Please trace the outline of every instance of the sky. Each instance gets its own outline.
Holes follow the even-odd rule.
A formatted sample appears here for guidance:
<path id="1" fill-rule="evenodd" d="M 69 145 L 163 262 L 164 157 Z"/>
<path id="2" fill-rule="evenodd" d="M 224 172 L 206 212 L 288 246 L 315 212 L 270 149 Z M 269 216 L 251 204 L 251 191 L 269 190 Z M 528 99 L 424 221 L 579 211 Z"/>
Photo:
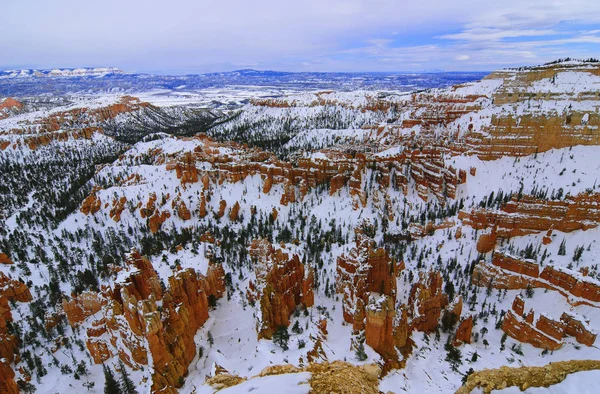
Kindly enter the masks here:
<path id="1" fill-rule="evenodd" d="M 600 0 L 362 0 L 168 0 L 106 0 L 100 1 L 68 0 L 0 0 L 0 69 L 115 66 L 129 72 L 172 74 L 198 73 L 247 69 L 294 71 L 488 71 L 505 67 L 539 64 L 560 58 L 600 58 Z"/>

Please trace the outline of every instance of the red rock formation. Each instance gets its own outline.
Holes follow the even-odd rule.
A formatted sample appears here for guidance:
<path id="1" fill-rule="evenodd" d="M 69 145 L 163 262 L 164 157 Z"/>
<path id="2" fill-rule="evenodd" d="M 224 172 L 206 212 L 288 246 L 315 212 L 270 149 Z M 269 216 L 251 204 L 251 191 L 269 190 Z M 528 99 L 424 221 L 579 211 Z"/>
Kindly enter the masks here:
<path id="1" fill-rule="evenodd" d="M 110 211 L 109 215 L 114 221 L 119 222 L 122 211 L 125 209 L 125 205 L 127 201 L 126 197 L 124 196 L 123 196 L 118 199 L 119 200 L 115 199 L 112 201 L 112 208 Z"/>
<path id="2" fill-rule="evenodd" d="M 10 265 L 15 263 L 10 259 L 8 255 L 4 253 L 0 253 L 0 264 L 3 264 Z"/>
<path id="3" fill-rule="evenodd" d="M 564 334 L 572 336 L 580 343 L 584 344 L 588 346 L 592 346 L 596 339 L 597 334 L 590 331 L 587 326 L 583 321 L 583 319 L 566 312 L 564 312 L 561 317 L 561 321 L 565 324 L 564 330 Z"/>
<path id="4" fill-rule="evenodd" d="M 562 340 L 564 334 L 565 326 L 562 322 L 551 319 L 544 315 L 540 315 L 540 316 L 536 322 L 535 328 L 558 341 Z"/>
<path id="5" fill-rule="evenodd" d="M 185 221 L 185 220 L 189 220 L 191 218 L 191 214 L 184 201 L 182 200 L 181 199 L 177 205 L 177 211 L 178 217 Z"/>
<path id="6" fill-rule="evenodd" d="M 459 212 L 459 218 L 465 224 L 479 230 L 491 229 L 490 234 L 482 234 L 478 243 L 478 251 L 483 252 L 491 251 L 494 247 L 498 238 L 509 238 L 553 230 L 568 232 L 576 230 L 585 230 L 597 227 L 600 222 L 600 210 L 596 209 L 600 202 L 600 193 L 583 193 L 573 197 L 568 196 L 563 200 L 540 200 L 524 195 L 519 201 L 516 196 L 499 211 L 475 210 L 468 212 L 463 211 Z"/>
<path id="7" fill-rule="evenodd" d="M 273 185 L 273 177 L 269 176 L 267 176 L 264 181 L 263 188 L 263 193 L 268 194 L 270 191 Z"/>
<path id="8" fill-rule="evenodd" d="M 186 152 L 179 163 L 176 164 L 175 167 L 177 178 L 181 180 L 182 185 L 189 183 L 194 183 L 198 182 L 198 173 L 197 169 L 195 165 L 195 161 L 191 152 Z"/>
<path id="9" fill-rule="evenodd" d="M 360 330 L 364 328 L 364 307 L 368 302 L 370 291 L 394 297 L 396 293 L 396 266 L 383 248 L 376 248 L 373 240 L 363 234 L 362 230 L 356 229 L 356 246 L 347 254 L 337 257 L 337 276 L 336 285 L 338 293 L 343 294 L 343 312 L 345 321 L 353 324 L 354 330 Z"/>
<path id="10" fill-rule="evenodd" d="M 159 279 L 150 261 L 133 251 L 127 258 L 128 275 L 98 297 L 104 298 L 104 305 L 100 312 L 87 320 L 95 319 L 87 330 L 87 347 L 95 363 L 101 363 L 116 355 L 125 363 L 136 369 L 147 364 L 151 354 L 153 366 L 152 393 L 175 393 L 180 384 L 180 379 L 187 374 L 187 367 L 195 356 L 196 348 L 194 337 L 197 331 L 204 323 L 208 317 L 209 309 L 208 300 L 209 294 L 219 298 L 225 290 L 224 273 L 222 266 L 210 263 L 206 277 L 191 269 L 180 271 L 170 278 L 168 290 L 163 294 Z M 76 312 L 67 312 L 71 324 L 77 324 Z M 162 312 L 159 311 L 157 301 L 162 300 Z M 76 305 L 83 304 L 81 295 Z"/>
<path id="11" fill-rule="evenodd" d="M 224 216 L 226 207 L 227 207 L 227 203 L 225 200 L 221 200 L 219 204 L 219 210 L 217 214 L 217 217 L 220 218 Z"/>
<path id="12" fill-rule="evenodd" d="M 490 285 L 495 288 L 502 289 L 510 289 L 543 288 L 557 291 L 564 295 L 574 305 L 585 303 L 595 306 L 600 300 L 600 282 L 590 277 L 585 276 L 577 272 L 564 268 L 558 268 L 547 265 L 538 276 L 539 268 L 533 261 L 521 260 L 504 254 L 500 252 L 495 252 L 492 266 L 482 261 L 475 266 L 472 277 L 472 283 L 482 287 Z"/>
<path id="13" fill-rule="evenodd" d="M 199 214 L 200 218 L 202 218 L 206 217 L 207 213 L 206 202 L 206 198 L 204 192 L 202 192 L 199 205 Z"/>
<path id="14" fill-rule="evenodd" d="M 372 297 L 366 307 L 366 318 L 365 331 L 366 343 L 386 359 L 398 359 L 395 348 L 396 342 L 394 335 L 395 305 L 394 299 L 387 295 L 382 295 L 378 297 Z"/>
<path id="15" fill-rule="evenodd" d="M 413 306 L 409 313 L 409 317 L 412 317 L 411 326 L 420 331 L 427 332 L 431 332 L 437 329 L 442 310 L 448 305 L 447 295 L 442 292 L 442 288 L 443 280 L 440 273 L 432 271 L 426 274 L 424 273 L 419 273 L 419 281 L 414 284 L 411 290 L 408 305 Z"/>
<path id="16" fill-rule="evenodd" d="M 157 209 L 153 215 L 148 218 L 148 224 L 149 228 L 152 233 L 156 233 L 161 227 L 164 222 L 169 218 L 171 217 L 171 213 L 168 211 L 163 211 L 162 213 Z"/>
<path id="17" fill-rule="evenodd" d="M 97 196 L 96 193 L 92 192 L 87 198 L 85 198 L 80 209 L 80 211 L 86 215 L 90 214 L 94 214 L 100 210 L 102 202 L 101 201 Z"/>
<path id="18" fill-rule="evenodd" d="M 519 316 L 523 316 L 524 312 L 525 305 L 524 300 L 520 295 L 517 295 L 514 300 L 512 306 L 512 310 Z"/>
<path id="19" fill-rule="evenodd" d="M 424 226 L 420 224 L 416 223 L 411 223 L 408 228 L 409 232 L 413 238 L 419 238 L 431 235 L 437 230 L 442 229 L 451 228 L 455 226 L 455 222 L 452 220 L 444 220 L 438 223 L 429 222 Z"/>
<path id="20" fill-rule="evenodd" d="M 600 282 L 592 278 L 581 275 L 574 271 L 562 268 L 557 268 L 550 266 L 546 266 L 540 275 L 540 278 L 545 280 L 555 286 L 566 291 L 573 296 L 582 298 L 594 302 L 600 302 Z"/>
<path id="21" fill-rule="evenodd" d="M 467 318 L 463 318 L 460 322 L 457 330 L 455 336 L 454 340 L 455 346 L 462 343 L 471 343 L 471 337 L 473 326 L 473 319 L 470 314 Z"/>
<path id="22" fill-rule="evenodd" d="M 509 271 L 528 276 L 535 278 L 539 277 L 539 265 L 532 260 L 527 260 L 519 259 L 501 252 L 495 252 L 493 259 L 493 265 Z"/>
<path id="23" fill-rule="evenodd" d="M 333 195 L 344 186 L 347 180 L 345 176 L 343 174 L 339 174 L 332 177 L 330 183 L 330 190 L 329 192 L 331 197 Z"/>
<path id="24" fill-rule="evenodd" d="M 8 332 L 7 323 L 12 321 L 12 316 L 9 301 L 27 302 L 32 300 L 31 293 L 25 284 L 19 281 L 13 280 L 0 271 L 0 393 L 17 394 L 19 391 L 14 380 L 15 374 L 10 365 L 18 357 L 16 354 L 18 346 L 18 339 Z"/>
<path id="25" fill-rule="evenodd" d="M 0 361 L 0 391 L 4 394 L 19 394 L 19 389 L 16 382 L 14 380 L 15 374 L 10 365 L 3 361 Z"/>
<path id="26" fill-rule="evenodd" d="M 232 208 L 231 209 L 229 215 L 230 220 L 233 222 L 234 222 L 238 221 L 239 217 L 240 206 L 239 202 L 236 201 L 236 202 Z"/>
<path id="27" fill-rule="evenodd" d="M 521 342 L 528 343 L 536 347 L 550 350 L 554 350 L 558 349 L 562 346 L 562 342 L 556 340 L 538 329 L 517 315 L 511 310 L 509 310 L 504 317 L 502 325 L 502 330 L 513 338 Z"/>
<path id="28" fill-rule="evenodd" d="M 523 320 L 522 316 L 524 309 L 524 301 L 521 296 L 517 296 L 513 303 L 512 309 L 508 311 L 504 318 L 502 329 L 510 336 L 522 342 L 529 343 L 536 347 L 552 350 L 559 349 L 562 345 L 562 338 L 568 335 L 574 336 L 577 341 L 588 346 L 592 346 L 595 341 L 596 335 L 591 332 L 581 320 L 574 317 L 568 313 L 563 313 L 559 322 L 544 315 L 540 315 L 536 322 L 534 311 L 531 309 Z"/>
<path id="29" fill-rule="evenodd" d="M 75 326 L 82 322 L 88 317 L 100 311 L 105 304 L 106 306 L 106 300 L 97 293 L 93 292 L 87 292 L 87 291 L 78 295 L 69 301 L 63 299 L 62 305 L 64 311 L 71 326 Z"/>
<path id="30" fill-rule="evenodd" d="M 309 308 L 314 303 L 314 296 L 312 288 L 314 279 L 314 274 L 312 270 L 306 271 L 297 254 L 291 256 L 280 248 L 276 248 L 264 239 L 253 240 L 249 248 L 249 253 L 254 262 L 254 268 L 256 280 L 249 283 L 248 297 L 251 303 L 259 301 L 261 310 L 261 318 L 257 325 L 258 337 L 270 339 L 279 326 L 289 326 L 289 317 L 299 304 Z"/>

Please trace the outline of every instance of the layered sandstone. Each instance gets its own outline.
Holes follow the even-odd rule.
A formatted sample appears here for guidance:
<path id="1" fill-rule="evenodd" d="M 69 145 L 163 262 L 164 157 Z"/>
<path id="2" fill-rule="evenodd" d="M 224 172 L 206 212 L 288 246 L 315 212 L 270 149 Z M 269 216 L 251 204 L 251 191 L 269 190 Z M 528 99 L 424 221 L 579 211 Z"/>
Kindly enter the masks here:
<path id="1" fill-rule="evenodd" d="M 181 383 L 181 378 L 187 374 L 187 368 L 197 352 L 194 337 L 197 331 L 205 323 L 209 313 L 208 296 L 220 297 L 224 291 L 224 272 L 222 266 L 210 263 L 206 277 L 191 269 L 179 271 L 169 278 L 169 286 L 164 293 L 157 274 L 149 260 L 134 251 L 127 257 L 128 270 L 114 286 L 95 296 L 88 294 L 79 296 L 73 300 L 63 302 L 70 324 L 86 324 L 87 341 L 86 345 L 95 363 L 101 363 L 116 355 L 125 363 L 135 369 L 140 369 L 152 359 L 152 392 L 177 393 L 176 389 Z M 102 309 L 92 314 L 100 304 Z"/>
<path id="2" fill-rule="evenodd" d="M 27 302 L 32 300 L 32 296 L 27 286 L 18 280 L 13 280 L 0 271 L 0 392 L 10 394 L 16 394 L 20 392 L 14 379 L 15 375 L 11 365 L 17 357 L 18 343 L 18 339 L 9 332 L 7 324 L 13 321 L 10 305 L 8 301 Z"/>
<path id="3" fill-rule="evenodd" d="M 352 323 L 355 330 L 361 330 L 365 328 L 365 306 L 369 301 L 369 294 L 373 292 L 389 296 L 395 300 L 396 292 L 396 265 L 383 248 L 376 248 L 374 241 L 363 233 L 359 228 L 356 232 L 355 247 L 349 253 L 339 256 L 337 260 L 337 277 L 336 282 L 337 292 L 343 294 L 343 315 L 346 322 Z"/>
<path id="4" fill-rule="evenodd" d="M 581 318 L 577 318 L 571 314 L 564 312 L 559 321 L 552 319 L 542 314 L 536 320 L 534 311 L 531 309 L 523 319 L 523 313 L 525 309 L 524 299 L 518 295 L 513 302 L 512 309 L 508 311 L 504 318 L 502 326 L 502 330 L 515 339 L 525 343 L 529 343 L 536 347 L 551 350 L 555 350 L 561 347 L 563 342 L 563 338 L 567 336 L 573 336 L 578 342 L 588 346 L 592 346 L 596 338 L 596 334 L 591 332 Z"/>
<path id="5" fill-rule="evenodd" d="M 585 230 L 597 227 L 600 220 L 600 211 L 597 207 L 600 203 L 600 193 L 590 193 L 586 192 L 573 197 L 569 196 L 562 200 L 542 200 L 527 196 L 519 198 L 515 197 L 499 210 L 491 211 L 481 209 L 468 212 L 464 211 L 459 212 L 459 218 L 465 224 L 479 230 L 489 230 L 490 232 L 482 235 L 478 243 L 478 252 L 485 253 L 490 251 L 494 248 L 498 238 L 509 238 L 554 230 L 565 232 L 569 232 L 577 230 Z"/>
<path id="6" fill-rule="evenodd" d="M 538 265 L 534 261 L 521 259 L 496 251 L 491 264 L 481 261 L 475 266 L 472 277 L 472 283 L 479 286 L 490 286 L 500 289 L 510 289 L 543 288 L 557 291 L 566 297 L 574 305 L 585 304 L 596 306 L 600 299 L 600 282 L 573 270 L 546 265 L 540 273 Z"/>
<path id="7" fill-rule="evenodd" d="M 468 317 L 462 319 L 459 324 L 455 336 L 455 344 L 466 343 L 471 343 L 471 337 L 473 326 L 473 318 L 470 314 Z"/>
<path id="8" fill-rule="evenodd" d="M 313 305 L 314 301 L 313 287 L 314 275 L 312 269 L 305 269 L 297 254 L 291 255 L 279 247 L 275 247 L 267 239 L 258 239 L 253 241 L 249 247 L 249 252 L 254 264 L 255 280 L 250 281 L 247 296 L 251 303 L 259 302 L 260 306 L 260 318 L 257 324 L 258 337 L 270 339 L 278 328 L 282 326 L 288 327 L 290 323 L 290 316 L 298 306 L 309 307 Z"/>
<path id="9" fill-rule="evenodd" d="M 437 329 L 442 310 L 448 305 L 448 296 L 442 292 L 443 281 L 441 273 L 433 271 L 427 273 L 419 272 L 419 281 L 414 284 L 411 290 L 408 304 L 412 306 L 410 316 L 412 317 L 411 326 L 418 331 L 427 332 L 432 332 Z"/>

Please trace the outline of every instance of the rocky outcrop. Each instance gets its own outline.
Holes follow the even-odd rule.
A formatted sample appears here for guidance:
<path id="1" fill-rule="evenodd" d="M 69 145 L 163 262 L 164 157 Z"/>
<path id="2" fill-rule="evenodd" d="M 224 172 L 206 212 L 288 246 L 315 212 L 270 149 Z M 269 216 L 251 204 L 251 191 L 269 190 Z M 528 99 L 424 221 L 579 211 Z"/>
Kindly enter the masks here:
<path id="1" fill-rule="evenodd" d="M 227 203 L 225 200 L 221 200 L 219 204 L 219 209 L 217 213 L 216 214 L 218 218 L 220 218 L 224 216 L 227 205 Z"/>
<path id="2" fill-rule="evenodd" d="M 337 260 L 337 277 L 336 282 L 337 292 L 343 295 L 343 315 L 346 322 L 353 324 L 354 330 L 361 330 L 365 328 L 365 306 L 369 301 L 370 292 L 374 292 L 392 297 L 395 301 L 396 289 L 396 266 L 387 253 L 383 248 L 376 248 L 374 241 L 364 234 L 363 230 L 359 228 L 356 232 L 355 246 L 349 253 L 339 256 Z"/>
<path id="3" fill-rule="evenodd" d="M 180 200 L 176 203 L 174 199 L 173 203 L 176 207 L 177 211 L 177 216 L 183 220 L 186 221 L 190 219 L 191 218 L 191 214 L 187 206 L 183 200 Z"/>
<path id="4" fill-rule="evenodd" d="M 80 211 L 86 215 L 90 214 L 94 214 L 99 211 L 102 205 L 102 201 L 97 197 L 96 193 L 92 192 L 89 196 L 84 199 L 81 206 Z"/>
<path id="5" fill-rule="evenodd" d="M 23 103 L 22 103 L 15 99 L 8 97 L 0 102 L 0 120 L 7 118 L 16 114 L 22 111 L 24 107 Z"/>
<path id="6" fill-rule="evenodd" d="M 258 338 L 270 339 L 279 326 L 289 326 L 290 322 L 289 317 L 298 306 L 311 307 L 314 302 L 313 286 L 314 274 L 312 270 L 306 270 L 297 254 L 290 255 L 280 247 L 276 247 L 265 239 L 258 239 L 253 241 L 249 247 L 249 253 L 254 265 L 255 280 L 250 281 L 247 294 L 249 301 L 253 304 L 258 302 L 260 307 L 260 315 L 257 325 Z"/>
<path id="7" fill-rule="evenodd" d="M 238 220 L 239 218 L 240 206 L 239 202 L 236 201 L 236 202 L 232 208 L 231 209 L 229 215 L 229 219 L 233 222 L 239 221 Z"/>
<path id="8" fill-rule="evenodd" d="M 78 295 L 71 300 L 67 301 L 65 298 L 62 303 L 63 309 L 71 326 L 76 326 L 85 320 L 85 319 L 101 310 L 106 304 L 106 299 L 97 293 L 88 291 L 86 291 Z"/>
<path id="9" fill-rule="evenodd" d="M 524 319 L 523 314 L 525 307 L 524 301 L 521 296 L 517 296 L 513 302 L 512 309 L 508 311 L 504 318 L 502 326 L 502 330 L 515 339 L 525 343 L 529 343 L 536 347 L 551 350 L 555 350 L 561 347 L 563 342 L 563 338 L 567 336 L 573 336 L 578 342 L 588 346 L 592 346 L 597 336 L 589 330 L 581 318 L 575 318 L 572 314 L 564 313 L 559 321 L 554 320 L 542 314 L 536 321 L 534 311 L 530 310 Z"/>
<path id="10" fill-rule="evenodd" d="M 10 265 L 14 263 L 6 253 L 0 253 L 0 264 Z"/>
<path id="11" fill-rule="evenodd" d="M 88 294 L 79 296 L 71 301 L 63 303 L 71 325 L 85 324 L 87 338 L 86 345 L 95 363 L 101 363 L 116 355 L 125 363 L 135 369 L 140 369 L 152 359 L 152 392 L 175 393 L 181 382 L 181 378 L 187 374 L 187 368 L 197 352 L 194 337 L 197 331 L 205 323 L 209 313 L 208 296 L 220 297 L 225 290 L 223 269 L 221 265 L 210 263 L 205 277 L 192 269 L 179 271 L 169 278 L 169 287 L 163 292 L 158 276 L 149 260 L 134 251 L 127 256 L 128 271 L 119 275 L 122 279 L 115 283 L 113 289 L 107 289 L 94 297 Z M 98 304 L 102 305 L 100 310 L 92 315 Z"/>
<path id="12" fill-rule="evenodd" d="M 151 232 L 154 233 L 158 232 L 162 225 L 167 219 L 171 217 L 171 213 L 168 211 L 164 211 L 160 212 L 157 208 L 153 215 L 148 218 L 148 225 Z"/>
<path id="13" fill-rule="evenodd" d="M 127 203 L 127 199 L 124 195 L 118 199 L 113 199 L 112 203 L 112 207 L 109 213 L 109 215 L 115 222 L 119 222 L 120 220 L 121 214 L 125 208 L 125 204 Z"/>
<path id="14" fill-rule="evenodd" d="M 375 351 L 387 358 L 398 358 L 395 349 L 396 342 L 394 336 L 395 302 L 389 295 L 382 295 L 378 297 L 373 296 L 369 301 L 365 309 L 366 313 L 365 335 L 367 344 L 372 347 Z"/>
<path id="15" fill-rule="evenodd" d="M 464 343 L 471 343 L 471 337 L 473 326 L 473 318 L 470 314 L 468 317 L 462 319 L 459 324 L 455 336 L 454 342 L 455 346 Z"/>
<path id="16" fill-rule="evenodd" d="M 364 226 L 356 229 L 355 247 L 345 254 L 338 257 L 337 267 L 336 290 L 343 295 L 342 303 L 344 320 L 352 324 L 355 332 L 364 330 L 366 343 L 382 356 L 384 363 L 384 372 L 394 368 L 401 368 L 400 354 L 406 357 L 410 352 L 411 346 L 410 335 L 413 327 L 409 325 L 408 308 L 404 305 L 396 306 L 396 280 L 400 266 L 394 262 L 383 248 L 376 248 L 375 242 L 364 233 Z"/>
<path id="17" fill-rule="evenodd" d="M 478 230 L 489 230 L 491 232 L 481 235 L 477 245 L 479 253 L 487 253 L 495 247 L 498 238 L 504 239 L 553 230 L 568 232 L 579 230 L 585 230 L 597 227 L 600 222 L 600 210 L 596 209 L 600 201 L 600 193 L 589 193 L 585 192 L 574 197 L 569 196 L 562 200 L 542 200 L 527 196 L 523 196 L 520 200 L 516 196 L 498 211 L 481 210 L 463 211 L 459 212 L 459 217 L 465 225 L 468 225 Z"/>
<path id="18" fill-rule="evenodd" d="M 11 365 L 17 358 L 18 339 L 8 331 L 8 323 L 13 321 L 10 304 L 9 301 L 25 302 L 31 301 L 32 297 L 28 288 L 24 283 L 11 279 L 0 271 L 0 392 L 10 394 L 16 394 L 20 392 L 14 379 L 15 375 Z"/>
<path id="19" fill-rule="evenodd" d="M 311 363 L 305 367 L 299 368 L 290 364 L 269 366 L 263 370 L 260 374 L 250 378 L 250 382 L 255 378 L 278 375 L 295 374 L 302 372 L 310 372 L 310 377 L 308 383 L 310 387 L 310 392 L 319 393 L 331 393 L 335 392 L 351 394 L 381 394 L 378 388 L 381 370 L 376 364 L 372 364 L 356 366 L 342 361 Z M 236 386 L 248 380 L 230 373 L 222 368 L 218 368 L 214 376 L 207 379 L 205 383 L 214 389 L 219 390 Z"/>
<path id="20" fill-rule="evenodd" d="M 428 273 L 419 272 L 419 281 L 414 284 L 411 290 L 408 303 L 411 307 L 409 315 L 412 318 L 411 325 L 414 329 L 424 332 L 432 332 L 437 329 L 442 310 L 448 305 L 448 296 L 442 292 L 443 279 L 440 272 L 432 271 Z"/>
<path id="21" fill-rule="evenodd" d="M 521 259 L 496 251 L 491 265 L 483 261 L 479 262 L 473 270 L 472 283 L 483 287 L 491 286 L 500 289 L 510 289 L 543 288 L 557 291 L 566 297 L 572 305 L 586 304 L 596 306 L 600 299 L 600 282 L 573 270 L 546 265 L 539 274 L 539 267 L 534 261 Z"/>
<path id="22" fill-rule="evenodd" d="M 560 320 L 564 323 L 564 332 L 566 335 L 573 336 L 578 342 L 587 346 L 592 346 L 595 342 L 597 335 L 596 333 L 592 332 L 588 325 L 582 317 L 577 316 L 570 312 L 564 312 L 561 316 Z"/>
<path id="23" fill-rule="evenodd" d="M 594 360 L 573 360 L 571 361 L 562 361 L 554 362 L 542 367 L 524 367 L 526 366 L 511 368 L 504 365 L 498 369 L 487 369 L 476 372 L 468 376 L 466 383 L 456 391 L 456 394 L 468 394 L 478 387 L 482 389 L 485 394 L 489 394 L 496 390 L 502 390 L 508 387 L 514 386 L 519 387 L 522 391 L 532 387 L 548 387 L 561 382 L 570 374 L 583 371 L 596 370 L 600 369 L 600 361 Z"/>
<path id="24" fill-rule="evenodd" d="M 554 350 L 558 349 L 562 346 L 562 342 L 553 338 L 542 331 L 535 326 L 528 320 L 533 320 L 533 316 L 530 312 L 527 319 L 523 319 L 521 316 L 517 316 L 512 310 L 509 310 L 504 317 L 502 325 L 502 330 L 511 337 L 521 342 L 530 344 L 536 347 L 549 350 Z"/>

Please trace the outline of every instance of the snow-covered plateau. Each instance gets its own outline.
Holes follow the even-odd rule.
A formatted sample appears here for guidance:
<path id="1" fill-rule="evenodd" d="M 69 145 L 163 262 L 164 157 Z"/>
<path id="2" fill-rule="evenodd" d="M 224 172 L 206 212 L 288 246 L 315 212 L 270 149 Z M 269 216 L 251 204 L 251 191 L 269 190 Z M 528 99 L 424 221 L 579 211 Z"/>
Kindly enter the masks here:
<path id="1" fill-rule="evenodd" d="M 107 388 L 124 393 L 424 393 L 598 393 L 600 310 L 600 63 L 569 61 L 528 68 L 500 70 L 489 75 L 404 76 L 271 73 L 248 70 L 177 78 L 128 74 L 114 68 L 4 71 L 0 78 L 0 393 L 103 393 Z"/>

